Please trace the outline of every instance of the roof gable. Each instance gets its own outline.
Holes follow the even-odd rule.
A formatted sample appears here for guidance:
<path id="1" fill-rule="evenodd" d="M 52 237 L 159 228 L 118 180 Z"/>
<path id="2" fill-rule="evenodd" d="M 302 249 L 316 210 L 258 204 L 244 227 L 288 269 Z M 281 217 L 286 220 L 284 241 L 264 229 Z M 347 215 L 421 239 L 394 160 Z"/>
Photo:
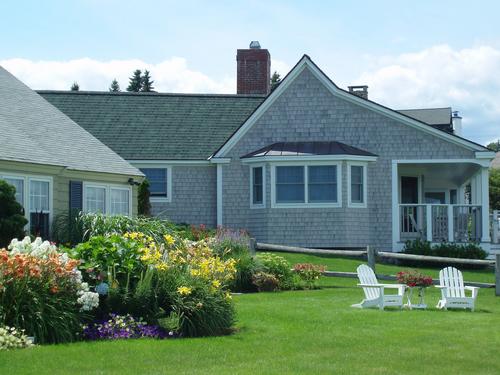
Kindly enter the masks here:
<path id="1" fill-rule="evenodd" d="M 141 172 L 132 166 L 118 155 L 44 99 L 0 66 L 0 133 L 5 140 L 0 149 L 0 160 L 6 160 L 58 166 L 74 170 L 143 176 Z"/>
<path id="2" fill-rule="evenodd" d="M 329 91 L 333 95 L 345 99 L 345 100 L 373 111 L 395 120 L 406 125 L 433 135 L 463 147 L 469 150 L 480 151 L 488 151 L 485 147 L 476 143 L 458 136 L 441 131 L 423 122 L 394 110 L 367 99 L 362 98 L 338 87 L 307 55 L 304 55 L 282 81 L 278 87 L 271 93 L 249 117 L 219 149 L 214 155 L 215 158 L 220 157 L 224 157 L 231 149 L 247 132 L 267 110 L 282 93 L 284 93 L 291 84 L 300 74 L 304 69 L 308 69 Z"/>

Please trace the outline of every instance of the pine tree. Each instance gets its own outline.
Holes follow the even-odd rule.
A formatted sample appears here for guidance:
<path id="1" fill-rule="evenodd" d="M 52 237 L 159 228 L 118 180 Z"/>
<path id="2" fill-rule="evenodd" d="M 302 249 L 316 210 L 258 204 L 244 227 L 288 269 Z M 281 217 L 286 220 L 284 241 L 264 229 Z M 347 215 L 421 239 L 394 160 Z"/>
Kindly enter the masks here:
<path id="1" fill-rule="evenodd" d="M 144 92 L 152 92 L 154 88 L 153 85 L 154 81 L 152 80 L 151 79 L 150 72 L 147 70 L 145 70 L 143 75 L 142 78 L 142 86 L 141 91 Z"/>
<path id="2" fill-rule="evenodd" d="M 72 85 L 70 89 L 72 90 L 70 91 L 79 91 L 79 84 L 75 81 Z"/>
<path id="3" fill-rule="evenodd" d="M 120 92 L 121 90 L 118 82 L 115 77 L 112 82 L 109 88 L 109 91 L 112 92 Z"/>
<path id="4" fill-rule="evenodd" d="M 129 86 L 127 87 L 127 91 L 132 92 L 137 92 L 141 91 L 142 85 L 142 83 L 141 70 L 137 69 L 133 73 L 132 77 L 129 78 Z"/>
<path id="5" fill-rule="evenodd" d="M 271 79 L 271 91 L 272 91 L 279 85 L 281 81 L 281 77 L 279 73 L 276 71 L 275 71 L 272 76 Z"/>

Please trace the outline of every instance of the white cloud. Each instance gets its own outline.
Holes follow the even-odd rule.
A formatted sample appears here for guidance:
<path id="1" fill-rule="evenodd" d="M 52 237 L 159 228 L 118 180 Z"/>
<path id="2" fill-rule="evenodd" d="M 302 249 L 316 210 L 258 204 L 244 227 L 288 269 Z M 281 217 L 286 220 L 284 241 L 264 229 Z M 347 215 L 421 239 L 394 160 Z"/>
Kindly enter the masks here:
<path id="1" fill-rule="evenodd" d="M 154 83 L 155 90 L 163 92 L 202 93 L 234 93 L 236 89 L 236 78 L 229 75 L 220 80 L 214 79 L 200 72 L 190 69 L 185 58 L 174 57 L 156 64 L 149 64 L 138 59 L 128 60 L 97 61 L 89 58 L 85 58 L 66 61 L 34 61 L 16 58 L 14 59 L 0 60 L 0 64 L 30 87 L 34 89 L 45 89 L 68 90 L 74 81 L 78 82 L 81 90 L 96 90 L 100 91 L 107 90 L 112 80 L 116 78 L 124 91 L 128 84 L 128 79 L 135 69 L 148 69 L 151 73 Z"/>
<path id="2" fill-rule="evenodd" d="M 459 110 L 463 117 L 464 135 L 481 143 L 500 138 L 500 73 L 500 51 L 490 46 L 485 46 L 456 50 L 447 45 L 439 45 L 413 53 L 407 53 L 396 56 L 371 57 L 367 63 L 374 68 L 360 75 L 355 84 L 369 84 L 369 98 L 394 108 L 408 108 L 450 106 L 455 110 Z"/>

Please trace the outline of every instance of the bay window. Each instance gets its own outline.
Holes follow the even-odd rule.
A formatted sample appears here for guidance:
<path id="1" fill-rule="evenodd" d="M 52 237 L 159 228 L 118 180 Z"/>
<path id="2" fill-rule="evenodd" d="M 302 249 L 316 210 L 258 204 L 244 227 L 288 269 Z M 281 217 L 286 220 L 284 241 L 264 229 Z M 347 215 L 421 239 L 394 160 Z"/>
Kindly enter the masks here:
<path id="1" fill-rule="evenodd" d="M 351 207 L 366 208 L 366 193 L 367 195 L 366 186 L 367 173 L 366 170 L 366 164 L 352 162 L 348 164 L 348 206 Z"/>
<path id="2" fill-rule="evenodd" d="M 250 184 L 251 192 L 251 208 L 261 208 L 265 207 L 264 199 L 265 193 L 265 178 L 264 174 L 265 172 L 263 166 L 256 166 L 251 168 Z"/>
<path id="3" fill-rule="evenodd" d="M 341 164 L 337 162 L 308 162 L 300 165 L 280 163 L 272 166 L 272 207 L 341 207 L 340 189 L 341 183 L 340 177 L 341 175 Z"/>

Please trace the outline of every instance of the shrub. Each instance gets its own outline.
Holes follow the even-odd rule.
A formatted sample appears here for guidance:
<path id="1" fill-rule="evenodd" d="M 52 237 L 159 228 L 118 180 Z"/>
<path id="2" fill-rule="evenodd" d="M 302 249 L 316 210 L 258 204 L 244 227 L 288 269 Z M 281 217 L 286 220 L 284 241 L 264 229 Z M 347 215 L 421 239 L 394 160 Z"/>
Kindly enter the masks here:
<path id="1" fill-rule="evenodd" d="M 270 253 L 262 253 L 257 255 L 257 258 L 260 262 L 262 264 L 262 268 L 265 273 L 273 275 L 278 281 L 279 289 L 284 290 L 292 289 L 294 285 L 293 278 L 293 274 L 291 270 L 291 266 L 289 262 L 284 258 L 280 256 Z"/>
<path id="2" fill-rule="evenodd" d="M 317 282 L 325 270 L 325 266 L 320 265 L 316 265 L 308 263 L 301 264 L 295 264 L 293 270 L 299 277 L 301 286 L 307 289 L 312 289 L 317 288 Z"/>
<path id="3" fill-rule="evenodd" d="M 431 246 L 429 241 L 415 240 L 413 241 L 407 241 L 402 253 L 431 256 L 456 258 L 471 259 L 484 259 L 487 257 L 487 253 L 478 245 L 474 243 L 461 244 L 453 243 L 442 243 Z M 405 260 L 400 263 L 410 266 L 429 266 L 428 262 L 420 261 Z M 463 268 L 480 268 L 483 266 L 463 265 Z M 449 265 L 446 262 L 434 264 L 437 266 Z"/>
<path id="4" fill-rule="evenodd" d="M 27 221 L 23 214 L 23 207 L 15 200 L 15 187 L 9 184 L 5 180 L 0 180 L 0 248 L 7 246 L 12 238 L 20 238 L 24 236 L 24 227 L 27 223 Z"/>
<path id="5" fill-rule="evenodd" d="M 25 330 L 29 336 L 34 336 L 37 342 L 44 343 L 55 343 L 71 341 L 75 340 L 80 329 L 80 320 L 87 314 L 85 313 L 98 305 L 98 294 L 89 291 L 88 284 L 82 282 L 81 272 L 76 269 L 78 261 L 69 259 L 67 255 L 59 252 L 55 246 L 38 238 L 33 242 L 27 237 L 22 241 L 13 240 L 9 246 L 10 251 L 0 250 L 0 324 L 12 326 Z"/>
<path id="6" fill-rule="evenodd" d="M 17 330 L 16 328 L 7 326 L 1 327 L 0 325 L 0 351 L 3 350 L 15 349 L 26 348 L 33 346 L 33 342 L 24 334 L 24 330 Z"/>
<path id="7" fill-rule="evenodd" d="M 228 286 L 232 291 L 239 292 L 253 292 L 257 291 L 257 286 L 254 282 L 253 276 L 262 270 L 262 265 L 258 262 L 256 258 L 252 256 L 248 253 L 242 253 L 236 257 L 236 274 L 232 283 Z"/>
<path id="8" fill-rule="evenodd" d="M 138 213 L 139 215 L 149 217 L 151 214 L 150 191 L 149 189 L 150 185 L 147 179 L 144 179 L 138 188 Z"/>
<path id="9" fill-rule="evenodd" d="M 89 340 L 104 340 L 142 338 L 165 338 L 167 335 L 160 327 L 149 325 L 141 319 L 136 319 L 128 314 L 123 316 L 116 314 L 110 314 L 110 316 L 106 319 L 83 326 L 83 338 Z"/>
<path id="10" fill-rule="evenodd" d="M 276 276 L 272 274 L 264 272 L 258 272 L 253 275 L 253 283 L 256 285 L 259 292 L 272 292 L 276 291 L 280 289 L 280 283 Z"/>
<path id="11" fill-rule="evenodd" d="M 80 221 L 78 220 L 79 216 L 79 212 L 75 211 L 64 213 L 57 214 L 53 220 L 52 227 L 52 240 L 59 244 L 63 244 L 67 246 L 75 245 L 83 241 L 83 229 Z"/>

